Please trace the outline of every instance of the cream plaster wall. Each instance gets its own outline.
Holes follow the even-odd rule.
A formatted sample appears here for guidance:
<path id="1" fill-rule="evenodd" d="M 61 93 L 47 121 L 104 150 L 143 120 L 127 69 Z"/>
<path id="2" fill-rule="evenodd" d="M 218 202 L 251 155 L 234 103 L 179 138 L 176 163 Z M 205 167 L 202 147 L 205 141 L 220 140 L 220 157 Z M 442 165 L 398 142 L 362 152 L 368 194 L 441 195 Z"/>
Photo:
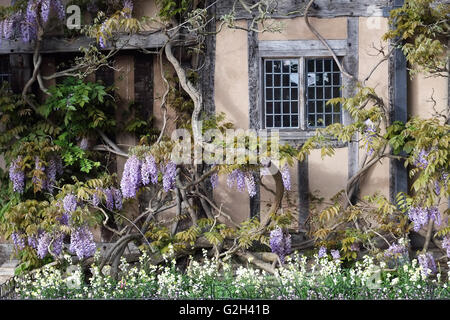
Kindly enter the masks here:
<path id="1" fill-rule="evenodd" d="M 227 116 L 227 120 L 233 122 L 237 128 L 247 129 L 249 125 L 249 120 L 248 69 L 247 46 L 247 32 L 240 30 L 233 30 L 225 27 L 217 36 L 216 45 L 215 80 L 215 97 L 216 113 L 224 112 Z M 249 217 L 250 210 L 248 193 L 231 190 L 226 186 L 226 177 L 224 176 L 219 178 L 219 184 L 220 188 L 214 192 L 214 198 L 218 205 L 222 205 L 225 212 L 229 213 L 235 222 L 243 221 Z M 245 21 L 238 21 L 237 24 L 243 27 L 247 26 Z"/>
<path id="2" fill-rule="evenodd" d="M 387 48 L 387 44 L 380 41 L 381 37 L 388 29 L 388 23 L 386 18 L 379 18 L 378 23 L 374 23 L 371 18 L 359 17 L 359 79 L 365 79 L 382 56 L 373 57 L 378 53 L 372 46 Z M 389 160 L 386 159 L 381 162 L 370 169 L 364 179 L 360 186 L 361 196 L 372 194 L 377 191 L 388 197 L 389 195 Z M 366 85 L 375 89 L 378 95 L 382 97 L 386 105 L 388 105 L 389 99 L 388 82 L 389 84 L 388 69 L 388 60 L 380 65 L 367 82 Z M 364 159 L 365 150 L 360 148 L 360 162 Z"/>
<path id="3" fill-rule="evenodd" d="M 423 118 L 431 118 L 434 112 L 433 107 L 434 104 L 432 98 L 436 101 L 436 105 L 435 109 L 439 112 L 442 112 L 448 105 L 448 78 L 442 77 L 428 77 L 422 74 L 420 74 L 409 80 L 408 83 L 408 104 L 410 116 L 419 116 Z"/>
<path id="4" fill-rule="evenodd" d="M 308 28 L 303 17 L 297 17 L 292 19 L 283 19 L 281 22 L 283 29 L 281 33 L 273 33 L 265 32 L 259 35 L 259 40 L 318 40 L 315 36 Z M 309 19 L 312 26 L 326 39 L 330 40 L 347 39 L 347 18 L 343 17 L 341 18 L 329 18 L 331 19 L 313 18 Z"/>

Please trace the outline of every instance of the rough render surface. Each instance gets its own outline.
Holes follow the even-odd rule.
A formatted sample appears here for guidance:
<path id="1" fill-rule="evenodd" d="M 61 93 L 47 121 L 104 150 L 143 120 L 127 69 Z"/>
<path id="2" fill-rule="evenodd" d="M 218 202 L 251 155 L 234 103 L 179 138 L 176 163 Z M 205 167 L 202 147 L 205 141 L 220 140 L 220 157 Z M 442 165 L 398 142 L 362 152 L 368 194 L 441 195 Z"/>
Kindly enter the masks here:
<path id="1" fill-rule="evenodd" d="M 382 36 L 388 29 L 387 18 L 379 18 L 375 21 L 371 18 L 367 18 L 359 17 L 359 77 L 363 79 L 367 76 L 381 57 L 373 57 L 376 52 L 373 46 L 378 48 L 381 46 L 385 48 L 387 53 L 387 44 L 380 41 Z M 360 187 L 361 196 L 372 194 L 378 191 L 387 197 L 389 196 L 389 163 L 386 158 L 381 164 L 377 164 L 369 171 Z M 382 97 L 386 104 L 388 103 L 388 61 L 385 61 L 373 74 L 366 84 L 367 86 L 375 88 L 377 93 Z M 360 160 L 364 159 L 365 150 L 360 148 Z"/>

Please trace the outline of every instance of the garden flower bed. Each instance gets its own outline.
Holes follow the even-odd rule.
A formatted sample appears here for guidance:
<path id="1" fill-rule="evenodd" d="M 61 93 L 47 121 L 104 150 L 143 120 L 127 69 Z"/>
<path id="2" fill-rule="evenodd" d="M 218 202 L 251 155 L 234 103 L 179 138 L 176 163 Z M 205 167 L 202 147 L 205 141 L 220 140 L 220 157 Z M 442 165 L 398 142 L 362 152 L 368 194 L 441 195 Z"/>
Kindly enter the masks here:
<path id="1" fill-rule="evenodd" d="M 165 266 L 146 265 L 146 255 L 141 256 L 139 265 L 132 266 L 123 259 L 120 268 L 119 279 L 115 280 L 107 275 L 101 277 L 98 266 L 94 265 L 90 269 L 92 274 L 86 281 L 83 276 L 80 267 L 71 265 L 60 270 L 54 266 L 45 267 L 31 275 L 26 275 L 17 280 L 14 298 L 27 299 L 278 299 L 298 299 L 302 300 L 329 299 L 450 299 L 448 275 L 440 271 L 431 277 L 430 270 L 425 270 L 416 260 L 400 265 L 396 268 L 388 269 L 384 262 L 376 263 L 372 257 L 366 256 L 352 267 L 344 268 L 340 259 L 333 260 L 328 256 L 320 258 L 316 255 L 308 259 L 296 253 L 286 259 L 286 263 L 273 274 L 249 267 L 234 267 L 231 263 L 207 258 L 205 252 L 203 261 L 190 260 L 185 271 L 178 270 L 175 261 L 167 261 Z"/>

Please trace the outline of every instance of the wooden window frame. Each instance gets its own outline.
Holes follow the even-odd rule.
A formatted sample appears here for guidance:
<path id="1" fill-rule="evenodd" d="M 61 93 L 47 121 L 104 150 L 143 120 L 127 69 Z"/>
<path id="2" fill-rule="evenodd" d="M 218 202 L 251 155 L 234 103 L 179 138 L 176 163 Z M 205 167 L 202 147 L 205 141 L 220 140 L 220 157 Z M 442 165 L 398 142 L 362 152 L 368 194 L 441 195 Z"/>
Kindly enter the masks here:
<path id="1" fill-rule="evenodd" d="M 305 84 L 305 60 L 317 58 L 330 58 L 330 53 L 319 40 L 287 40 L 275 41 L 272 40 L 268 41 L 258 41 L 258 52 L 259 72 L 258 79 L 260 79 L 259 84 L 260 99 L 257 103 L 260 113 L 259 125 L 261 129 L 266 129 L 269 131 L 275 130 L 279 132 L 279 135 L 282 140 L 297 141 L 302 142 L 315 135 L 317 128 L 308 128 L 306 121 Z M 265 123 L 264 82 L 265 68 L 264 61 L 267 59 L 299 59 L 299 128 L 266 128 Z M 341 40 L 327 40 L 328 43 L 341 62 L 347 54 L 347 39 Z M 344 116 L 345 111 L 341 109 L 341 121 L 344 125 L 348 124 L 348 117 Z M 341 91 L 341 97 L 345 92 Z M 341 85 L 343 84 L 341 74 Z"/>

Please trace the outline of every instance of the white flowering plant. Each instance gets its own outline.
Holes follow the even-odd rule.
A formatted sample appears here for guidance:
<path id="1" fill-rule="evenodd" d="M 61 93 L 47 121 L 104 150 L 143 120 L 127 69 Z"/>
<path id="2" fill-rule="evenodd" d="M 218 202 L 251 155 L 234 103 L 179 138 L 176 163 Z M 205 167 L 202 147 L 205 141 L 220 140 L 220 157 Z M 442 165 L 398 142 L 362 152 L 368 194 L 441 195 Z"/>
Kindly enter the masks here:
<path id="1" fill-rule="evenodd" d="M 55 267 L 46 267 L 34 273 L 17 279 L 16 287 L 13 297 L 24 299 L 220 299 L 224 298 L 257 299 L 362 299 L 450 299 L 450 292 L 448 274 L 441 274 L 432 279 L 424 275 L 422 266 L 415 260 L 396 270 L 387 269 L 384 263 L 378 263 L 371 257 L 367 256 L 350 268 L 343 268 L 341 261 L 317 256 L 307 258 L 296 253 L 286 258 L 286 264 L 273 274 L 247 266 L 238 266 L 226 261 L 208 258 L 206 250 L 200 262 L 191 258 L 185 270 L 179 270 L 174 260 L 167 259 L 167 266 L 150 265 L 147 255 L 142 256 L 138 265 L 130 265 L 123 258 L 120 267 L 120 277 L 115 279 L 108 275 L 102 277 L 96 264 L 91 267 L 91 277 L 86 281 L 78 267 L 73 267 L 70 274 Z"/>

